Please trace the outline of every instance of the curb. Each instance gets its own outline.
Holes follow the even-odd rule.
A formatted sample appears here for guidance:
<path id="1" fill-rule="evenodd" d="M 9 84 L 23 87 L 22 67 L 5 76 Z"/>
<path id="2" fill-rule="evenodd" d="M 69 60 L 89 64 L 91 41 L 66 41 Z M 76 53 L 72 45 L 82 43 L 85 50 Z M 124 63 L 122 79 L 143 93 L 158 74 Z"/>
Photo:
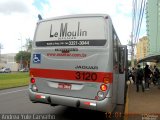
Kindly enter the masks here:
<path id="1" fill-rule="evenodd" d="M 125 108 L 124 113 L 124 120 L 128 120 L 128 111 L 129 99 L 129 94 L 128 96 L 129 92 L 129 88 L 130 88 L 128 84 L 128 86 L 126 98 Z"/>

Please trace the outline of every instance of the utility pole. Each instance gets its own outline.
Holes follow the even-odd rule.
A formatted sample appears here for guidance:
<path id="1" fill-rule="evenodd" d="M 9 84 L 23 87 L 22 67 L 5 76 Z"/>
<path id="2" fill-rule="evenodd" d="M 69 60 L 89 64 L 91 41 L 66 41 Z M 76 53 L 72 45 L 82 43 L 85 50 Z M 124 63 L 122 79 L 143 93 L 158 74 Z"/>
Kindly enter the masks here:
<path id="1" fill-rule="evenodd" d="M 21 54 L 20 61 L 20 69 L 24 68 L 23 67 L 22 60 L 22 56 Z M 22 35 L 20 33 L 20 39 L 17 39 L 21 41 L 21 53 L 22 51 Z"/>
<path id="2" fill-rule="evenodd" d="M 134 67 L 134 48 L 135 44 L 133 43 L 133 39 L 132 35 L 133 36 L 132 32 L 130 37 L 131 37 L 131 40 L 129 40 L 127 45 L 128 45 L 130 50 L 129 51 L 129 55 L 131 55 L 131 67 Z"/>
<path id="3" fill-rule="evenodd" d="M 136 66 L 134 64 L 134 47 L 132 42 L 131 49 L 131 67 L 132 67 Z"/>
<path id="4" fill-rule="evenodd" d="M 133 31 L 131 34 L 131 44 L 130 42 L 131 50 L 131 67 L 134 67 L 134 48 L 135 44 L 133 42 Z"/>
<path id="5" fill-rule="evenodd" d="M 130 46 L 131 48 L 131 67 L 134 67 L 134 46 L 135 44 L 133 42 L 134 34 L 134 30 L 135 24 L 134 26 L 135 22 L 135 16 L 136 18 L 135 11 L 135 5 L 137 2 L 137 0 L 135 1 L 136 0 L 132 0 L 132 25 L 131 38 Z"/>

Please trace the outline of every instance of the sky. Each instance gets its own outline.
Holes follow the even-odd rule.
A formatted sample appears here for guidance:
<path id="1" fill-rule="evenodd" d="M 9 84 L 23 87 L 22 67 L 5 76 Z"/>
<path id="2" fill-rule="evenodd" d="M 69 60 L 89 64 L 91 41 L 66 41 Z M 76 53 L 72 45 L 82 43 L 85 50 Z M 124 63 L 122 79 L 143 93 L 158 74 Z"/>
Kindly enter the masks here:
<path id="1" fill-rule="evenodd" d="M 41 14 L 42 18 L 46 19 L 47 18 L 55 17 L 59 16 L 75 14 L 89 14 L 93 13 L 108 14 L 111 16 L 113 24 L 117 33 L 122 44 L 126 45 L 130 39 L 131 32 L 132 26 L 132 0 L 78 0 L 0 0 L 0 44 L 2 44 L 1 54 L 10 53 L 16 53 L 22 49 L 23 50 L 26 48 L 22 46 L 24 46 L 26 42 L 26 39 L 30 38 L 32 41 L 34 35 L 36 24 L 38 20 L 38 14 Z M 145 24 L 142 24 L 142 29 L 140 35 L 141 36 L 142 36 L 147 33 L 146 32 L 145 28 Z"/>

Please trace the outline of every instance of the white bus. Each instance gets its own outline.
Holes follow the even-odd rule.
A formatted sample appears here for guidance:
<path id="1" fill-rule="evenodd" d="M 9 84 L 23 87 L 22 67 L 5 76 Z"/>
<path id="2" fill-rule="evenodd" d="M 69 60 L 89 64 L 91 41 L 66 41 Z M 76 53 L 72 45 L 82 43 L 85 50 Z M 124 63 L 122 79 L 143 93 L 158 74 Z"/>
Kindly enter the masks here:
<path id="1" fill-rule="evenodd" d="M 111 18 L 107 15 L 95 14 L 88 15 L 75 15 L 58 17 L 39 21 L 37 24 L 33 42 L 33 47 L 31 55 L 30 70 L 30 76 L 31 76 L 29 88 L 29 96 L 31 101 L 35 103 L 43 103 L 53 105 L 62 105 L 72 107 L 82 108 L 87 109 L 105 112 L 112 112 L 117 104 L 124 104 L 125 79 L 126 71 L 125 72 L 127 57 L 127 50 L 126 46 L 122 46 L 112 24 Z"/>

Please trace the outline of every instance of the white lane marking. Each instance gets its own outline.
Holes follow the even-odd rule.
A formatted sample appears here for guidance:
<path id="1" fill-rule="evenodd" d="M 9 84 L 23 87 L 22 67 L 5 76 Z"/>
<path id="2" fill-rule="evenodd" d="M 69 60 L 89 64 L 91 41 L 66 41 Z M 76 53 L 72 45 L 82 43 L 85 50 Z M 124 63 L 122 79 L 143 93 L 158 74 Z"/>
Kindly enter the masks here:
<path id="1" fill-rule="evenodd" d="M 22 90 L 18 90 L 9 92 L 0 93 L 0 96 L 3 95 L 14 93 L 24 91 L 29 89 L 20 89 Z"/>

